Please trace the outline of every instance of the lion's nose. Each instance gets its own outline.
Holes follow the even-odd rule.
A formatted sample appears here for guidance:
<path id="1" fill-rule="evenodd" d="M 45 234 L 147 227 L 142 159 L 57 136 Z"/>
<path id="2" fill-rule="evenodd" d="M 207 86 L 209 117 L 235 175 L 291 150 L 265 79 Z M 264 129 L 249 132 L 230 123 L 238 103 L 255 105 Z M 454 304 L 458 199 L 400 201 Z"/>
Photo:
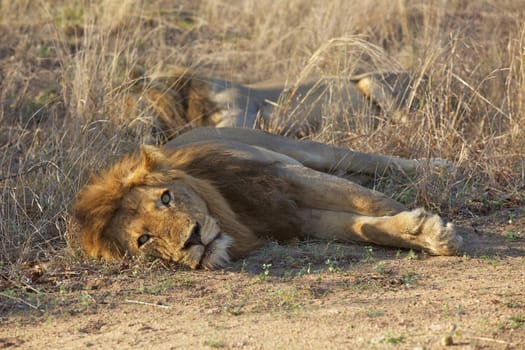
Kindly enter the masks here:
<path id="1" fill-rule="evenodd" d="M 187 239 L 184 244 L 184 248 L 186 248 L 190 247 L 194 245 L 201 245 L 203 244 L 201 238 L 201 226 L 197 221 L 192 227 L 189 234 Z"/>

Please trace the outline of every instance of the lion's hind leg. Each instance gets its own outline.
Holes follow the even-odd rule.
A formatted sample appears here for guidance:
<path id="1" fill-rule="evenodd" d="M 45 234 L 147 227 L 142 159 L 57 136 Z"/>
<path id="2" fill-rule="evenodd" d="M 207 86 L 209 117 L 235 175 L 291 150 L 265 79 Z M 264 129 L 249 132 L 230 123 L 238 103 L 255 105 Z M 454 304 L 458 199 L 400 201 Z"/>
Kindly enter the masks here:
<path id="1" fill-rule="evenodd" d="M 360 215 L 352 213 L 314 209 L 302 209 L 303 228 L 304 235 L 326 239 L 334 239 L 346 241 L 368 242 L 384 246 L 420 249 L 435 255 L 452 255 L 458 253 L 462 244 L 462 238 L 456 234 L 454 225 L 450 223 L 445 224 L 438 215 L 429 213 L 422 208 L 409 211 L 403 211 L 394 215 L 377 217 Z"/>

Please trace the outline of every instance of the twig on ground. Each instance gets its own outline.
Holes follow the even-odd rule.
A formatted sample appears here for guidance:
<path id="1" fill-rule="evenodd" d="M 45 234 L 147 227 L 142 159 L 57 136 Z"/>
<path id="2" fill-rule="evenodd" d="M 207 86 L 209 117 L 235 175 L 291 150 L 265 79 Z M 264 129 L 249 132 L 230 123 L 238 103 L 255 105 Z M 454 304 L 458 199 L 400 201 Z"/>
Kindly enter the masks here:
<path id="1" fill-rule="evenodd" d="M 485 337 L 469 336 L 465 336 L 465 338 L 474 340 L 478 340 L 492 342 L 503 344 L 514 345 L 513 343 L 501 340 L 490 338 Z"/>
<path id="2" fill-rule="evenodd" d="M 170 308 L 170 306 L 164 305 L 155 304 L 151 303 L 134 300 L 132 300 L 126 299 L 125 302 L 127 303 L 143 305 L 157 307 L 166 309 Z"/>
<path id="3" fill-rule="evenodd" d="M 33 309 L 40 311 L 42 311 L 41 309 L 27 301 L 21 298 L 13 296 L 10 295 L 2 292 L 0 292 L 0 296 L 2 296 L 9 299 L 14 300 L 18 302 L 26 305 Z"/>

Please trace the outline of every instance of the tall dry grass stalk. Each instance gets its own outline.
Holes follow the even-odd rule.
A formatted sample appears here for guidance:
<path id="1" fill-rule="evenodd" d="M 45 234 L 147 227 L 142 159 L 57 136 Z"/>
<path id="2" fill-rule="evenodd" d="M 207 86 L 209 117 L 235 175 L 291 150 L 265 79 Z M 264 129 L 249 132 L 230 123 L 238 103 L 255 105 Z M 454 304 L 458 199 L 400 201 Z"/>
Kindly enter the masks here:
<path id="1" fill-rule="evenodd" d="M 408 0 L 391 1 L 381 0 L 348 1 L 296 0 L 277 2 L 268 0 L 154 1 L 125 0 L 71 1 L 0 1 L 0 160 L 0 232 L 3 238 L 0 244 L 2 267 L 17 267 L 21 262 L 46 259 L 61 253 L 68 240 L 68 209 L 74 196 L 91 171 L 95 171 L 120 155 L 137 147 L 142 132 L 124 115 L 130 72 L 140 65 L 150 74 L 177 65 L 191 66 L 199 72 L 247 83 L 276 77 L 297 83 L 307 76 L 345 76 L 368 71 L 409 70 L 430 79 L 423 101 L 415 111 L 406 110 L 399 116 L 383 115 L 378 129 L 365 122 L 354 122 L 344 129 L 328 124 L 314 139 L 342 144 L 364 151 L 389 153 L 407 157 L 438 157 L 451 160 L 459 170 L 457 176 L 437 175 L 417 179 L 408 187 L 384 180 L 376 185 L 409 204 L 420 204 L 467 213 L 473 211 L 471 204 L 482 198 L 493 201 L 524 197 L 525 169 L 524 113 L 525 79 L 525 28 L 523 24 L 525 1 L 506 0 L 440 1 Z M 326 111 L 328 117 L 337 111 L 337 100 Z M 367 120 L 363 114 L 355 120 Z"/>

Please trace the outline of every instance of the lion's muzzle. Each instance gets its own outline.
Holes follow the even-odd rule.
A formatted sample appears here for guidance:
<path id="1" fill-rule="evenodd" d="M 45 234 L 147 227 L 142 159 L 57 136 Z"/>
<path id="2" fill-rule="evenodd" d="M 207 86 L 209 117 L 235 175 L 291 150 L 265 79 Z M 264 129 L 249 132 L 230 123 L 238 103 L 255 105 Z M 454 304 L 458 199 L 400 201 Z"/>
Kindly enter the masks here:
<path id="1" fill-rule="evenodd" d="M 201 226 L 199 222 L 195 222 L 194 224 L 189 231 L 188 237 L 184 243 L 183 248 L 184 249 L 186 249 L 194 245 L 203 245 L 201 234 Z"/>

